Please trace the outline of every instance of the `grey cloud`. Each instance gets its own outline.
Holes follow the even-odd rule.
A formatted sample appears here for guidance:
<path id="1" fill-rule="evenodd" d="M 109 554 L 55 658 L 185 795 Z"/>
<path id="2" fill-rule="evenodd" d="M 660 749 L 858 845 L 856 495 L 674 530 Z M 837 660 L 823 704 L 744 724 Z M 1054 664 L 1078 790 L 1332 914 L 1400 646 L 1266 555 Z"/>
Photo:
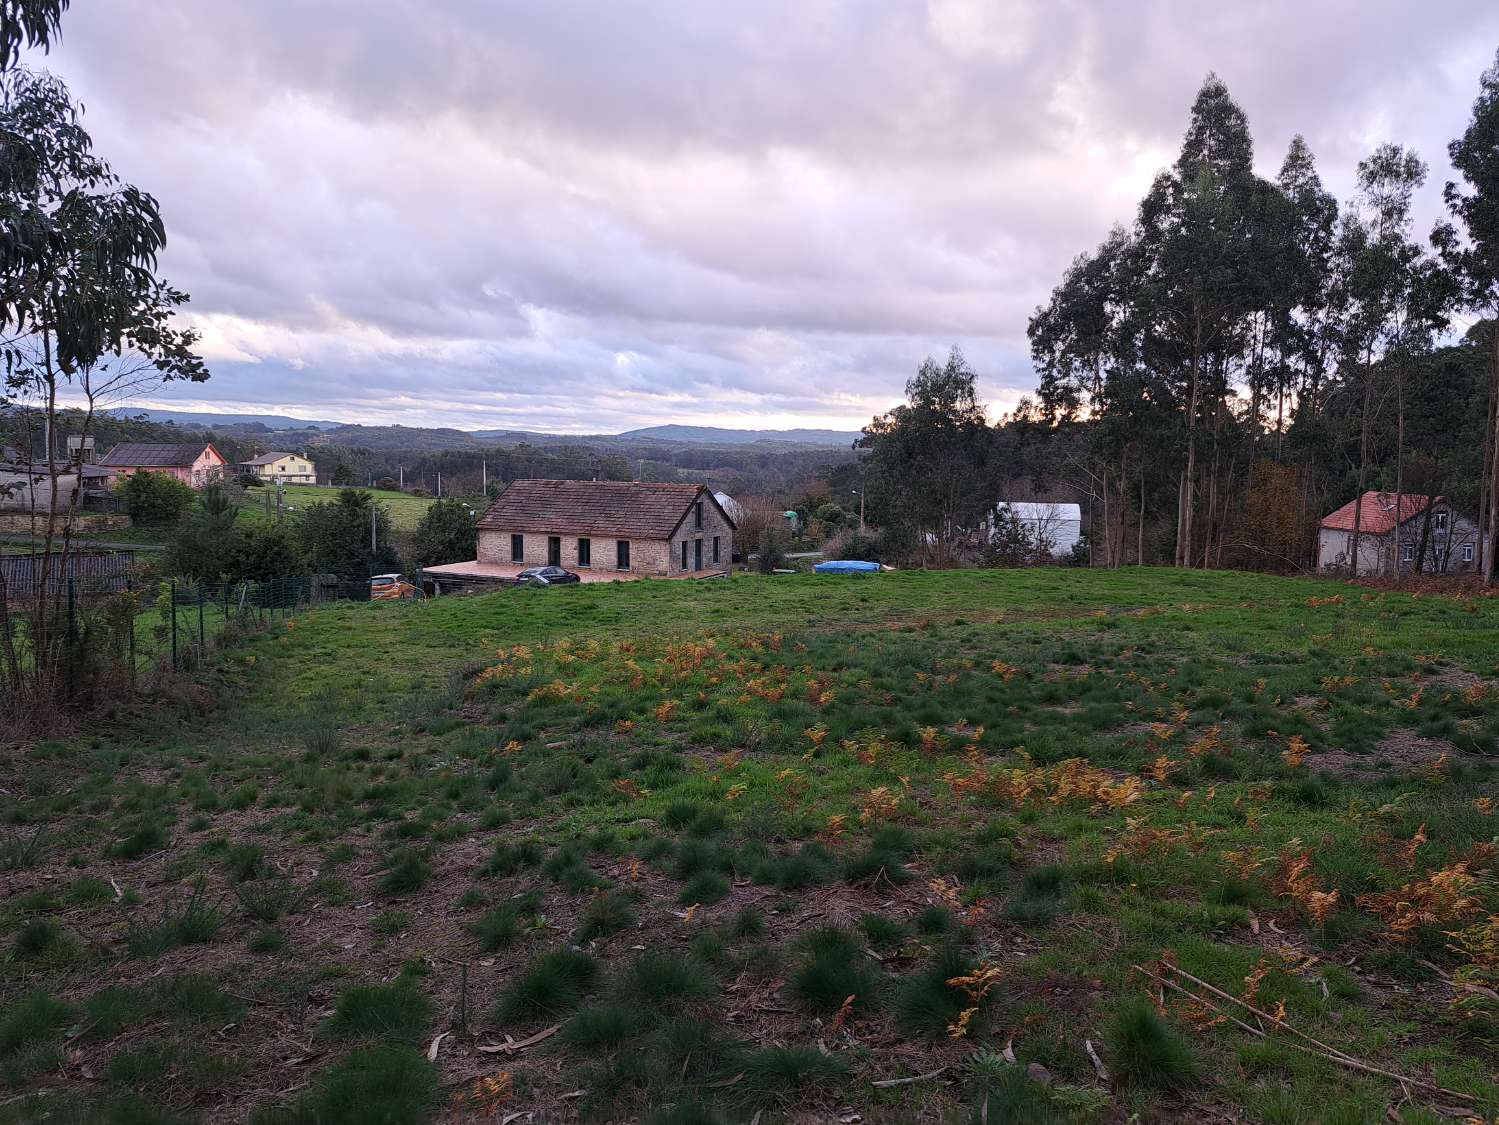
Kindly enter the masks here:
<path id="1" fill-rule="evenodd" d="M 323 416 L 335 405 L 359 417 L 589 431 L 656 421 L 770 417 L 780 424 L 855 425 L 893 401 L 924 354 L 962 343 L 999 408 L 1031 386 L 1024 323 L 1071 257 L 1126 220 L 1154 170 L 1172 158 L 1195 87 L 1215 69 L 1251 115 L 1262 170 L 1273 172 L 1293 131 L 1306 133 L 1330 185 L 1346 194 L 1354 162 L 1384 138 L 1414 145 L 1434 166 L 1422 218 L 1436 214 L 1446 141 L 1463 126 L 1480 71 L 1499 40 L 1499 10 L 1480 0 L 1454 0 L 1438 14 L 1405 0 L 1200 4 L 1177 0 L 1108 4 L 1077 0 L 764 0 L 760 4 L 450 0 L 122 0 L 74 6 L 49 65 L 83 95 L 96 141 L 124 175 L 161 197 L 172 239 L 164 265 L 206 327 L 215 380 L 190 394 Z"/>

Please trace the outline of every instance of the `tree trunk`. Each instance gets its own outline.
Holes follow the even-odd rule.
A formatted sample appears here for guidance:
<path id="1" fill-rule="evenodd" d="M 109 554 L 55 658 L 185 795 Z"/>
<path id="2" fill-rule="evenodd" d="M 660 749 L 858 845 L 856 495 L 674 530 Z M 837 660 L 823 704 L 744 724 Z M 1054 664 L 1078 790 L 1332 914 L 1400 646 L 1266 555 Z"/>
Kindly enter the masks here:
<path id="1" fill-rule="evenodd" d="M 1404 366 L 1397 373 L 1397 454 L 1395 496 L 1395 529 L 1391 568 L 1393 576 L 1398 584 L 1401 577 L 1401 562 L 1403 529 L 1401 500 L 1403 488 L 1404 412 Z"/>
<path id="2" fill-rule="evenodd" d="M 1144 461 L 1143 456 L 1138 467 L 1139 479 L 1139 513 L 1137 527 L 1137 565 L 1144 566 L 1143 547 L 1144 531 L 1146 519 L 1146 496 L 1144 470 Z"/>
<path id="3" fill-rule="evenodd" d="M 1485 553 L 1483 572 L 1485 585 L 1493 585 L 1495 580 L 1496 534 L 1499 534 L 1499 475 L 1499 307 L 1495 307 L 1495 319 L 1491 322 L 1492 378 L 1490 394 L 1491 414 L 1487 443 L 1489 451 L 1487 542 L 1488 549 Z M 1480 550 L 1483 551 L 1483 535 L 1481 531 L 1480 536 Z"/>
<path id="4" fill-rule="evenodd" d="M 1365 381 L 1364 396 L 1360 432 L 1360 455 L 1355 504 L 1355 511 L 1351 555 L 1351 576 L 1357 579 L 1359 572 L 1359 556 L 1362 534 L 1362 502 L 1367 476 L 1369 439 L 1373 406 L 1373 380 L 1372 357 L 1367 356 L 1364 367 Z"/>
<path id="5" fill-rule="evenodd" d="M 1192 564 L 1193 514 L 1195 490 L 1197 427 L 1201 374 L 1202 340 L 1201 318 L 1199 314 L 1194 327 L 1187 423 L 1188 427 L 1187 460 L 1182 480 L 1178 525 L 1177 566 L 1190 568 Z"/>

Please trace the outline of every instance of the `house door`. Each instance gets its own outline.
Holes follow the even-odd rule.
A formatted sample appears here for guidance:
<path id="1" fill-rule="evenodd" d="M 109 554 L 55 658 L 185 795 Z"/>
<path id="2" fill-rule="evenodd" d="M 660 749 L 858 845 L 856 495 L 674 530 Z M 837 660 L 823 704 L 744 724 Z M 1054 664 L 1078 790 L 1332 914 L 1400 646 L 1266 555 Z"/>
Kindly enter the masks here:
<path id="1" fill-rule="evenodd" d="M 703 539 L 696 539 L 694 542 L 694 571 L 700 571 L 703 567 Z"/>
<path id="2" fill-rule="evenodd" d="M 561 538 L 558 536 L 552 536 L 548 538 L 548 565 L 553 566 L 561 566 Z"/>

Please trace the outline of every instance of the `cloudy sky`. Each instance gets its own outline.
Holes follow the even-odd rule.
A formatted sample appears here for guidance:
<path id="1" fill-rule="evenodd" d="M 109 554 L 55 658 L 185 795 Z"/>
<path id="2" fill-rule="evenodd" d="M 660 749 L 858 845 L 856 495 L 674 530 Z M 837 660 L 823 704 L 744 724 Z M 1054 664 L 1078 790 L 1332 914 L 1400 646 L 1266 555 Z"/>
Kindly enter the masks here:
<path id="1" fill-rule="evenodd" d="M 1154 173 L 1173 159 L 1193 94 L 1209 69 L 1219 73 L 1251 117 L 1261 169 L 1272 175 L 1293 133 L 1306 134 L 1329 185 L 1346 196 L 1354 163 L 1384 139 L 1412 145 L 1433 165 L 1422 224 L 1436 214 L 1448 140 L 1463 129 L 1480 75 L 1499 44 L 1499 6 L 1488 0 L 1267 0 L 1208 5 L 1194 0 L 726 0 L 711 3 L 622 0 L 73 0 L 61 45 L 44 62 L 81 96 L 96 144 L 124 176 L 160 198 L 171 238 L 163 272 L 189 293 L 213 376 L 208 385 L 163 391 L 149 405 L 392 423 L 604 433 L 652 423 L 855 428 L 893 403 L 922 357 L 962 346 L 996 415 L 1033 387 L 1024 324 L 1071 258 L 1128 218 Z"/>

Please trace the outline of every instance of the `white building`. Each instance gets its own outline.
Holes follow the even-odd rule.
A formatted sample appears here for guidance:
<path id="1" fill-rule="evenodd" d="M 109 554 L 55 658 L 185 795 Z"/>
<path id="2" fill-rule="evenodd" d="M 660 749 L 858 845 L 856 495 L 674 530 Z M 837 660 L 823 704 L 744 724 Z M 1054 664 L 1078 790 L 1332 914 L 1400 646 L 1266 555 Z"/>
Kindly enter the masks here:
<path id="1" fill-rule="evenodd" d="M 1034 548 L 1056 556 L 1070 555 L 1074 546 L 1081 539 L 1082 521 L 1080 505 L 1072 503 L 1031 502 L 1002 501 L 996 507 L 995 512 L 1005 508 L 1026 531 Z M 995 529 L 995 513 L 986 519 L 986 530 L 992 539 Z"/>

